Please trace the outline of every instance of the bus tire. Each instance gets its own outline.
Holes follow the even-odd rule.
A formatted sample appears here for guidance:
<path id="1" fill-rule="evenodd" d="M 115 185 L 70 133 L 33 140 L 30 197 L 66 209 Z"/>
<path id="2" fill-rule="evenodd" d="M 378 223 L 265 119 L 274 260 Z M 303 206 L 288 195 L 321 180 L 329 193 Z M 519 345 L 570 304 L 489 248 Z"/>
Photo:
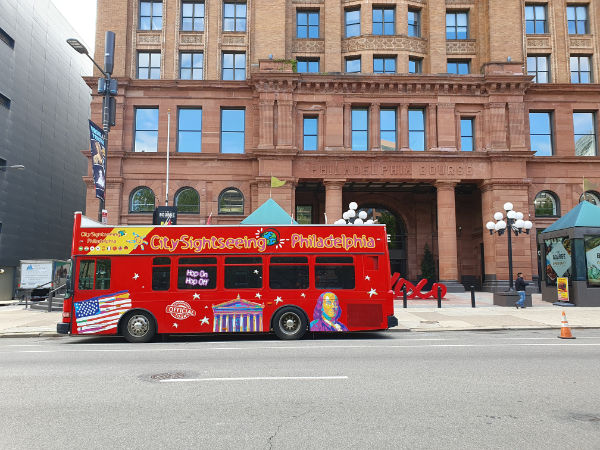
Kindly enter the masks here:
<path id="1" fill-rule="evenodd" d="M 122 335 L 128 342 L 135 343 L 146 343 L 152 340 L 152 339 L 156 333 L 156 326 L 154 318 L 149 312 L 138 310 L 129 313 L 123 318 L 121 323 Z"/>
<path id="2" fill-rule="evenodd" d="M 306 333 L 308 329 L 308 321 L 303 311 L 296 307 L 287 306 L 282 308 L 277 311 L 273 318 L 273 330 L 277 337 L 283 340 L 297 340 L 302 338 Z"/>

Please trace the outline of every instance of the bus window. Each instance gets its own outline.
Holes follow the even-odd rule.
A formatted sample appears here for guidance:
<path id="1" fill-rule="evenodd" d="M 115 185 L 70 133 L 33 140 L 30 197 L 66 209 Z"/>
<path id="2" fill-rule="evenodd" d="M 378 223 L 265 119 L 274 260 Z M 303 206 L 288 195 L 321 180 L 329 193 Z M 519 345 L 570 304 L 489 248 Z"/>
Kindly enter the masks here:
<path id="1" fill-rule="evenodd" d="M 307 289 L 309 286 L 309 269 L 307 257 L 273 257 L 270 259 L 269 272 L 269 287 L 272 289 Z"/>
<path id="2" fill-rule="evenodd" d="M 352 257 L 316 257 L 315 272 L 315 287 L 318 289 L 355 289 L 355 269 Z"/>
<path id="3" fill-rule="evenodd" d="M 170 258 L 166 257 L 153 257 L 152 278 L 152 290 L 159 291 L 164 291 L 169 290 L 170 286 Z"/>
<path id="4" fill-rule="evenodd" d="M 184 257 L 179 259 L 178 274 L 178 282 L 177 287 L 180 289 L 192 289 L 196 290 L 203 289 L 213 289 L 216 287 L 217 267 L 217 259 L 214 257 Z"/>
<path id="5" fill-rule="evenodd" d="M 94 278 L 95 260 L 81 260 L 79 267 L 80 267 L 78 288 L 82 290 L 89 290 L 93 289 L 94 283 Z"/>
<path id="6" fill-rule="evenodd" d="M 110 288 L 111 268 L 111 261 L 107 259 L 96 260 L 96 270 L 95 289 L 105 290 Z"/>
<path id="7" fill-rule="evenodd" d="M 224 287 L 227 289 L 262 288 L 262 257 L 225 257 Z"/>

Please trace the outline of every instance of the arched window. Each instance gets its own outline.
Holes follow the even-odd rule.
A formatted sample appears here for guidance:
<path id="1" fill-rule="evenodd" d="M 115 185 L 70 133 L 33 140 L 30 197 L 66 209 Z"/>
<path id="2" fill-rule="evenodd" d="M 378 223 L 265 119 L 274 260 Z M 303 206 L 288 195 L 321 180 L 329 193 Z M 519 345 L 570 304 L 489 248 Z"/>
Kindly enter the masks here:
<path id="1" fill-rule="evenodd" d="M 536 196 L 534 200 L 534 208 L 536 217 L 556 217 L 560 215 L 559 203 L 556 195 L 549 191 L 540 191 Z"/>
<path id="2" fill-rule="evenodd" d="M 199 213 L 200 209 L 200 201 L 198 192 L 194 189 L 190 187 L 181 188 L 176 194 L 174 202 L 177 209 L 178 213 Z"/>
<path id="3" fill-rule="evenodd" d="M 143 187 L 138 187 L 133 190 L 130 196 L 129 209 L 129 213 L 150 213 L 154 212 L 155 206 L 155 196 L 153 192 L 150 188 L 141 186 Z"/>
<path id="4" fill-rule="evenodd" d="M 583 200 L 585 200 L 593 204 L 593 205 L 600 206 L 600 196 L 598 192 L 594 191 L 586 191 L 585 193 L 581 195 L 579 200 L 580 204 Z"/>
<path id="5" fill-rule="evenodd" d="M 239 189 L 233 188 L 227 188 L 222 191 L 219 196 L 218 205 L 218 213 L 228 215 L 243 215 L 244 211 L 244 199 L 243 195 Z"/>

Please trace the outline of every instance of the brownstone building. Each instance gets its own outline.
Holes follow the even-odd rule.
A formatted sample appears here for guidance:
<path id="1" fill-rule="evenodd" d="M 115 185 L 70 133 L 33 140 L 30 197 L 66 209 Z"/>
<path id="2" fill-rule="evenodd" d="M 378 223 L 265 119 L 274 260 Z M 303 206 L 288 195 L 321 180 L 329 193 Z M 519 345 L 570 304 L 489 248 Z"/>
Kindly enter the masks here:
<path id="1" fill-rule="evenodd" d="M 583 178 L 600 186 L 600 161 L 596 144 L 600 103 L 599 66 L 600 4 L 597 0 L 504 0 L 98 0 L 97 55 L 103 55 L 105 30 L 116 32 L 115 76 L 119 82 L 116 125 L 110 132 L 106 200 L 110 223 L 149 224 L 156 205 L 177 204 L 181 224 L 202 224 L 212 212 L 212 223 L 237 224 L 271 196 L 301 223 L 334 223 L 353 200 L 388 224 L 393 268 L 411 280 L 417 279 L 426 244 L 435 256 L 439 278 L 458 290 L 461 283 L 474 283 L 493 290 L 508 279 L 507 236 L 489 235 L 484 225 L 509 201 L 533 223 L 533 233 L 513 238 L 514 268 L 530 280 L 538 277 L 538 254 L 534 235 L 581 201 Z M 86 177 L 88 214 L 94 216 L 98 206 L 91 178 Z M 101 97 L 93 98 L 92 119 L 101 124 Z M 282 187 L 270 188 L 271 175 L 287 182 Z M 600 205 L 600 193 L 587 191 L 587 199 Z M 169 187 L 166 182 L 166 151 L 170 152 Z"/>

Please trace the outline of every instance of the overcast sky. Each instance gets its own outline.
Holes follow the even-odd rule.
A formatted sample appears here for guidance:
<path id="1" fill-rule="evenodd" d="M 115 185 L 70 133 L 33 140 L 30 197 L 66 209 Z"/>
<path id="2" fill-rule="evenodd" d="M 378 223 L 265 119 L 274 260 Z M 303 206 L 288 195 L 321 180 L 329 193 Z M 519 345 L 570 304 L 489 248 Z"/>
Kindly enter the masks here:
<path id="1" fill-rule="evenodd" d="M 62 14 L 77 32 L 88 49 L 90 55 L 93 55 L 95 44 L 96 7 L 96 0 L 51 0 Z M 90 72 L 91 74 L 91 65 Z"/>

